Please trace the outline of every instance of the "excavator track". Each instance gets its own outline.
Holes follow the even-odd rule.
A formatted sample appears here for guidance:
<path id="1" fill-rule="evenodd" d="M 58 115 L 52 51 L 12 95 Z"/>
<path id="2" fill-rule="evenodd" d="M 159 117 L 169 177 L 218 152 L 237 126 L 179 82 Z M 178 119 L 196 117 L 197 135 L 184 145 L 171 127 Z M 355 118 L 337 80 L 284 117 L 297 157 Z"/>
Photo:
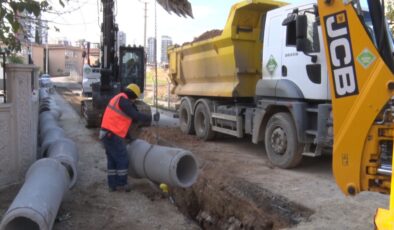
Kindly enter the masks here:
<path id="1" fill-rule="evenodd" d="M 94 109 L 91 98 L 86 100 L 83 100 L 81 103 L 81 114 L 84 119 L 85 127 L 88 128 L 95 128 L 99 127 L 101 120 L 100 112 Z"/>

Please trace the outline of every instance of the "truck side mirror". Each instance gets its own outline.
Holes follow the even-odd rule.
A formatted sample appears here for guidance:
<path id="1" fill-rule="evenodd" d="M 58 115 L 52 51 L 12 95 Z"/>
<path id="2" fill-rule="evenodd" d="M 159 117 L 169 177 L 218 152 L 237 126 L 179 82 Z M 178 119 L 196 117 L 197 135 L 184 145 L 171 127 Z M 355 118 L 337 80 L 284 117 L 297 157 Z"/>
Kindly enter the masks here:
<path id="1" fill-rule="evenodd" d="M 296 45 L 297 51 L 306 51 L 307 45 L 307 16 L 305 15 L 298 15 L 296 21 Z"/>
<path id="2" fill-rule="evenodd" d="M 82 54 L 82 58 L 85 58 L 86 56 L 86 51 L 83 51 Z"/>

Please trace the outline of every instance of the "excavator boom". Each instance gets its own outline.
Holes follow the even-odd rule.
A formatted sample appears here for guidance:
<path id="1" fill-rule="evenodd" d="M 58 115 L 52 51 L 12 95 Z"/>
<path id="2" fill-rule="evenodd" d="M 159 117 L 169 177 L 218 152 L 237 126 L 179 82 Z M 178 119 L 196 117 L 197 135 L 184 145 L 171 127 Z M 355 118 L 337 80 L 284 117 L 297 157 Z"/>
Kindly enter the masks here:
<path id="1" fill-rule="evenodd" d="M 185 17 L 189 16 L 189 17 L 193 18 L 192 8 L 190 3 L 186 0 L 157 0 L 157 1 L 166 11 L 170 13 L 173 12 L 179 16 L 183 16 Z"/>
<path id="2" fill-rule="evenodd" d="M 334 126 L 333 171 L 337 184 L 345 194 L 354 195 L 362 191 L 372 191 L 390 194 L 391 183 L 394 127 L 394 105 L 392 99 L 394 95 L 394 80 L 393 43 L 384 14 L 384 1 L 372 0 L 360 1 L 318 0 L 318 9 L 325 46 L 332 99 L 332 113 Z M 375 223 L 379 229 L 393 229 L 394 215 L 394 205 L 389 210 L 379 209 Z"/>

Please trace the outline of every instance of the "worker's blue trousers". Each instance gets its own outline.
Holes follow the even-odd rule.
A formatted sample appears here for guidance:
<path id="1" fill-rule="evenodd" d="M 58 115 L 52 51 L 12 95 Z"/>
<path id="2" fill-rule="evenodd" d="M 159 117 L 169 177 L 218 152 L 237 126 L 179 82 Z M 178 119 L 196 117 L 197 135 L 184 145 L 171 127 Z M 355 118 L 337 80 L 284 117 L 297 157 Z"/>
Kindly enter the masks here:
<path id="1" fill-rule="evenodd" d="M 129 161 L 125 142 L 122 138 L 109 132 L 102 138 L 102 141 L 106 150 L 107 162 L 108 186 L 112 189 L 116 189 L 117 186 L 123 186 L 127 184 L 128 170 Z"/>

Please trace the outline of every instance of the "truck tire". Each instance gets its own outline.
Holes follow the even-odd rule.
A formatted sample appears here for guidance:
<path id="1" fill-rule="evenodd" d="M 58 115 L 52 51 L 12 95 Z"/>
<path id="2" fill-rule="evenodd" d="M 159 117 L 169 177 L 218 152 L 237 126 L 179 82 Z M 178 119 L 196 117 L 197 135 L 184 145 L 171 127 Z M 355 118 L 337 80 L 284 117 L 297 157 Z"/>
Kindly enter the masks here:
<path id="1" fill-rule="evenodd" d="M 276 166 L 282 168 L 287 169 L 295 167 L 300 163 L 302 159 L 302 155 L 304 144 L 300 144 L 298 141 L 296 129 L 295 125 L 291 116 L 289 113 L 281 112 L 274 115 L 269 119 L 265 132 L 265 147 L 267 155 L 271 163 Z"/>
<path id="2" fill-rule="evenodd" d="M 187 101 L 185 99 L 181 104 L 179 108 L 179 126 L 182 132 L 186 134 L 194 134 L 195 132 L 194 125 L 193 116 L 191 112 L 191 109 Z"/>
<path id="3" fill-rule="evenodd" d="M 215 133 L 212 129 L 210 122 L 210 117 L 208 108 L 202 103 L 199 103 L 196 108 L 194 115 L 194 124 L 196 135 L 199 138 L 205 141 L 213 139 L 215 135 Z"/>

